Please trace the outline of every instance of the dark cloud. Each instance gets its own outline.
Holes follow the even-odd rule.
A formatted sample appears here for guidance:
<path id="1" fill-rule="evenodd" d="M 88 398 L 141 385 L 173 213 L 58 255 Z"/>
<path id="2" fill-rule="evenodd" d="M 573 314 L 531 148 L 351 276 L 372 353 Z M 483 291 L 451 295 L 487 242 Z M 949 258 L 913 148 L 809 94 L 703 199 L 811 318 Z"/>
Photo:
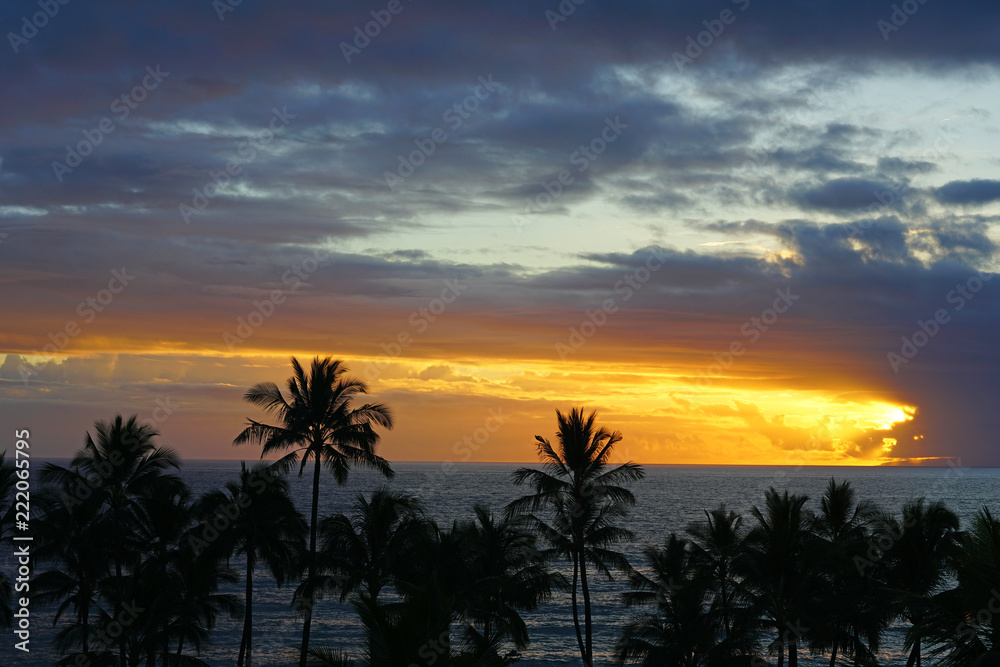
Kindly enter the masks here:
<path id="1" fill-rule="evenodd" d="M 843 178 L 830 181 L 817 186 L 801 188 L 792 192 L 790 198 L 805 209 L 839 212 L 853 211 L 880 204 L 880 196 L 894 186 L 884 182 L 853 178 Z"/>
<path id="2" fill-rule="evenodd" d="M 976 179 L 967 181 L 952 181 L 937 189 L 934 193 L 937 200 L 945 204 L 957 204 L 968 205 L 983 204 L 1000 200 L 1000 181 L 995 180 Z"/>

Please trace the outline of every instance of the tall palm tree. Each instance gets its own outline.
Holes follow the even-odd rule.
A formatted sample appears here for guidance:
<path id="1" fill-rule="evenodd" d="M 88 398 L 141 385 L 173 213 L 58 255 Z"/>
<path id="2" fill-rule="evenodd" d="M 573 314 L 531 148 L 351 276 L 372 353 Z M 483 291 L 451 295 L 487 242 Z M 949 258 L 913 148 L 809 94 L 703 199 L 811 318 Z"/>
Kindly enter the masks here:
<path id="1" fill-rule="evenodd" d="M 373 491 L 369 500 L 362 494 L 357 495 L 351 515 L 339 514 L 327 517 L 320 522 L 321 548 L 317 556 L 317 569 L 330 583 L 329 588 L 339 588 L 342 602 L 359 587 L 376 603 L 383 587 L 391 582 L 426 527 L 421 503 L 416 497 L 381 486 Z"/>
<path id="2" fill-rule="evenodd" d="M 855 492 L 848 481 L 838 483 L 831 478 L 820 501 L 820 511 L 813 517 L 812 530 L 823 542 L 823 567 L 828 576 L 829 585 L 824 596 L 824 621 L 816 631 L 822 646 L 830 650 L 830 667 L 837 665 L 838 652 L 842 651 L 854 659 L 855 664 L 869 664 L 875 661 L 881 637 L 891 621 L 890 608 L 879 579 L 856 564 L 863 563 L 870 543 L 870 529 L 882 513 L 868 500 L 857 501 Z"/>
<path id="3" fill-rule="evenodd" d="M 170 471 L 179 470 L 179 458 L 173 450 L 156 445 L 155 439 L 159 434 L 151 426 L 141 423 L 135 414 L 126 421 L 118 414 L 112 421 L 95 421 L 96 438 L 88 432 L 83 448 L 77 452 L 68 468 L 46 463 L 40 474 L 40 480 L 73 490 L 68 503 L 70 511 L 80 502 L 78 490 L 89 489 L 97 507 L 97 521 L 102 524 L 102 534 L 106 536 L 105 548 L 114 563 L 112 618 L 124 613 L 126 581 L 130 566 L 144 546 L 137 529 L 145 519 L 144 502 L 149 499 L 175 496 L 184 485 L 180 478 Z M 119 640 L 119 662 L 126 664 L 126 647 L 131 638 L 123 631 Z"/>
<path id="4" fill-rule="evenodd" d="M 905 667 L 920 667 L 922 660 L 922 639 L 926 618 L 932 609 L 931 596 L 938 591 L 951 571 L 950 565 L 959 537 L 959 518 L 940 501 L 929 502 L 922 498 L 904 505 L 901 522 L 891 517 L 880 529 L 891 544 L 884 558 L 888 566 L 888 586 L 895 595 L 897 617 L 906 619 L 912 625 L 906 640 L 911 650 Z"/>
<path id="5" fill-rule="evenodd" d="M 612 468 L 610 464 L 616 446 L 622 439 L 621 434 L 595 425 L 596 411 L 585 417 L 582 409 L 575 408 L 566 416 L 557 410 L 557 447 L 541 436 L 536 436 L 536 444 L 542 469 L 519 468 L 512 474 L 515 485 L 530 484 L 534 492 L 510 503 L 506 510 L 511 514 L 527 511 L 541 533 L 551 544 L 551 554 L 566 558 L 573 562 L 573 580 L 571 586 L 571 602 L 575 631 L 582 659 L 586 667 L 593 663 L 591 602 L 587 567 L 588 563 L 610 579 L 612 568 L 628 572 L 629 566 L 626 557 L 610 548 L 633 538 L 632 532 L 614 524 L 635 504 L 634 495 L 621 484 L 641 479 L 645 475 L 642 467 L 630 461 Z M 543 508 L 550 510 L 551 518 L 548 522 L 534 513 Z M 583 598 L 583 626 L 579 619 L 578 592 Z"/>
<path id="6" fill-rule="evenodd" d="M 208 520 L 235 515 L 214 541 L 200 554 L 200 558 L 245 556 L 245 611 L 243 631 L 237 665 L 252 667 L 253 651 L 253 594 L 254 572 L 260 561 L 280 587 L 299 573 L 296 567 L 305 548 L 306 523 L 291 499 L 287 479 L 268 465 L 260 463 L 248 469 L 245 462 L 241 462 L 239 480 L 227 482 L 223 490 L 214 490 L 203 495 L 196 505 L 196 513 Z"/>
<path id="7" fill-rule="evenodd" d="M 355 406 L 354 402 L 359 395 L 367 393 L 365 382 L 346 375 L 347 369 L 341 362 L 317 357 L 313 361 L 308 375 L 297 359 L 292 359 L 293 375 L 287 381 L 288 399 L 274 383 L 260 383 L 248 390 L 244 397 L 246 401 L 265 410 L 279 421 L 279 425 L 269 425 L 252 420 L 234 440 L 234 445 L 253 443 L 262 445 L 261 459 L 269 454 L 291 450 L 278 461 L 279 466 L 288 467 L 299 461 L 300 476 L 309 460 L 313 462 L 312 495 L 309 550 L 307 556 L 307 592 L 302 602 L 304 618 L 299 667 L 306 667 L 316 579 L 316 540 L 318 524 L 320 473 L 323 466 L 330 470 L 339 484 L 345 484 L 352 463 L 373 467 L 391 479 L 393 474 L 389 463 L 374 452 L 379 436 L 374 426 L 392 428 L 392 416 L 387 406 L 378 403 Z"/>
<path id="8" fill-rule="evenodd" d="M 780 494 L 772 486 L 765 495 L 766 503 L 763 510 L 753 506 L 752 511 L 756 524 L 746 537 L 743 557 L 739 561 L 744 591 L 761 619 L 777 636 L 770 648 L 778 651 L 778 667 L 782 667 L 786 648 L 790 667 L 797 667 L 798 646 L 810 629 L 816 626 L 815 613 L 819 608 L 819 594 L 826 586 L 816 565 L 816 548 L 814 537 L 809 530 L 809 519 L 803 508 L 809 498 L 799 495 Z"/>
<path id="9" fill-rule="evenodd" d="M 736 562 L 740 555 L 743 545 L 744 532 L 740 515 L 721 506 L 705 513 L 706 521 L 693 523 L 685 529 L 691 540 L 690 547 L 692 563 L 707 576 L 712 586 L 712 606 L 722 621 L 722 642 L 728 641 L 732 632 L 736 614 L 736 597 L 739 589 L 736 572 Z"/>

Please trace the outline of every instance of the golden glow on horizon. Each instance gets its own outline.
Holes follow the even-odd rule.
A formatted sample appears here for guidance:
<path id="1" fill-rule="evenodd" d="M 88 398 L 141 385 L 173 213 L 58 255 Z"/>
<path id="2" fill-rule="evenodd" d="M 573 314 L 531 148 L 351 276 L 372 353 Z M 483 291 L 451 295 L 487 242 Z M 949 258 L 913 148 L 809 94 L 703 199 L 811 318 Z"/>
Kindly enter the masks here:
<path id="1" fill-rule="evenodd" d="M 356 367 L 379 369 L 374 390 L 417 393 L 460 392 L 466 395 L 520 401 L 541 399 L 557 406 L 581 405 L 600 408 L 602 419 L 622 431 L 632 446 L 626 449 L 626 457 L 648 463 L 756 464 L 875 465 L 885 463 L 892 451 L 887 439 L 875 439 L 875 447 L 865 454 L 857 441 L 865 431 L 891 429 L 894 425 L 914 419 L 916 408 L 873 398 L 848 400 L 813 391 L 788 389 L 775 383 L 750 391 L 726 383 L 728 378 L 719 378 L 708 386 L 700 386 L 689 373 L 638 365 L 562 364 L 517 361 L 454 364 L 446 360 L 430 360 L 368 358 Z"/>
<path id="2" fill-rule="evenodd" d="M 893 402 L 883 395 L 860 389 L 840 396 L 816 390 L 790 388 L 782 379 L 759 374 L 755 377 L 718 377 L 708 382 L 681 366 L 647 364 L 476 359 L 359 357 L 344 356 L 351 373 L 367 382 L 375 400 L 386 400 L 399 415 L 396 429 L 384 436 L 386 455 L 397 460 L 449 460 L 451 444 L 466 431 L 453 435 L 441 430 L 441 419 L 453 410 L 477 415 L 487 407 L 500 406 L 512 415 L 511 422 L 479 456 L 481 461 L 533 461 L 533 435 L 553 436 L 555 411 L 577 406 L 599 410 L 601 424 L 623 431 L 622 459 L 652 464 L 877 465 L 892 461 L 896 438 L 874 436 L 873 431 L 887 431 L 914 418 L 917 408 Z M 182 354 L 148 350 L 140 355 L 106 355 L 102 357 L 73 357 L 71 384 L 111 387 L 116 383 L 143 382 L 171 390 L 180 402 L 189 386 L 228 391 L 211 397 L 216 403 L 198 405 L 198 393 L 191 393 L 189 409 L 178 411 L 178 418 L 193 411 L 234 415 L 236 425 L 255 412 L 239 400 L 243 389 L 263 380 L 285 385 L 292 353 Z M 63 383 L 37 383 L 34 390 L 47 392 Z M 222 443 L 232 439 L 228 431 L 216 439 Z M 315 355 L 297 353 L 302 361 Z M 128 411 L 128 404 L 113 409 Z"/>

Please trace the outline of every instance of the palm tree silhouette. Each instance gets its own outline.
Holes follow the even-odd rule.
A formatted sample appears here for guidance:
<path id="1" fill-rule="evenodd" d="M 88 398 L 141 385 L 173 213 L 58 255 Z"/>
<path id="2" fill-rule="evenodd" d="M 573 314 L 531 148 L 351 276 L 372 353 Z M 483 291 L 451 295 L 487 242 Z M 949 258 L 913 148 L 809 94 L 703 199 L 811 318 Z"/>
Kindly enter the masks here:
<path id="1" fill-rule="evenodd" d="M 554 588 L 567 586 L 564 577 L 546 570 L 544 556 L 537 548 L 536 532 L 524 520 L 504 515 L 497 518 L 485 505 L 474 505 L 475 521 L 457 523 L 453 529 L 462 544 L 467 581 L 463 595 L 463 616 L 466 621 L 466 642 L 472 644 L 492 645 L 509 638 L 518 650 L 527 647 L 530 641 L 527 626 L 519 612 L 535 610 L 539 604 L 549 598 Z"/>
<path id="2" fill-rule="evenodd" d="M 736 603 L 738 584 L 736 573 L 736 561 L 740 556 L 743 546 L 744 532 L 742 528 L 742 516 L 721 506 L 705 513 L 705 521 L 691 523 L 685 531 L 690 538 L 691 562 L 711 581 L 713 610 L 720 617 L 722 626 L 722 643 L 728 642 L 732 633 L 737 612 Z"/>
<path id="3" fill-rule="evenodd" d="M 54 625 L 69 611 L 74 619 L 57 633 L 56 646 L 60 653 L 70 653 L 70 658 L 78 655 L 71 649 L 80 647 L 84 661 L 101 661 L 92 644 L 92 616 L 100 607 L 99 595 L 101 584 L 110 575 L 109 564 L 104 547 L 105 539 L 101 533 L 102 525 L 96 522 L 99 503 L 89 499 L 72 511 L 61 499 L 73 489 L 44 487 L 32 498 L 40 512 L 33 525 L 36 545 L 34 552 L 38 565 L 46 565 L 49 569 L 40 570 L 31 584 L 34 602 L 40 605 L 55 604 Z"/>
<path id="4" fill-rule="evenodd" d="M 244 622 L 237 665 L 252 667 L 253 651 L 253 595 L 254 573 L 258 563 L 262 563 L 279 587 L 298 574 L 297 566 L 305 549 L 306 523 L 302 515 L 295 507 L 289 493 L 289 484 L 283 473 L 275 470 L 266 463 L 259 463 L 248 469 L 245 462 L 241 462 L 239 479 L 225 483 L 223 490 L 213 490 L 203 495 L 196 504 L 195 512 L 209 522 L 222 516 L 231 517 L 226 528 L 198 555 L 201 560 L 214 557 L 228 559 L 232 556 L 243 556 L 245 560 L 245 573 Z"/>
<path id="5" fill-rule="evenodd" d="M 848 481 L 838 483 L 831 478 L 820 501 L 820 512 L 813 518 L 812 530 L 823 542 L 823 559 L 821 565 L 827 576 L 829 585 L 823 598 L 823 621 L 817 629 L 816 637 L 825 635 L 820 642 L 830 649 L 830 667 L 836 666 L 838 652 L 842 651 L 853 658 L 856 664 L 870 664 L 876 660 L 881 636 L 889 626 L 891 615 L 887 597 L 875 570 L 866 573 L 866 557 L 870 542 L 870 529 L 881 515 L 879 509 L 869 501 L 857 501 L 855 492 Z"/>
<path id="6" fill-rule="evenodd" d="M 421 532 L 425 530 L 422 505 L 416 497 L 381 486 L 373 491 L 369 500 L 362 494 L 357 494 L 351 515 L 339 514 L 324 518 L 319 525 L 322 542 L 317 563 L 324 588 L 340 588 L 342 602 L 354 591 L 360 588 L 373 600 L 377 601 L 381 590 L 395 578 L 403 560 L 409 557 Z"/>
<path id="7" fill-rule="evenodd" d="M 609 548 L 634 539 L 631 531 L 616 525 L 616 521 L 626 516 L 628 507 L 635 505 L 634 495 L 620 484 L 641 479 L 645 475 L 642 466 L 629 462 L 610 468 L 609 464 L 615 447 L 621 440 L 621 433 L 595 427 L 596 411 L 585 417 L 582 409 L 575 408 L 566 416 L 557 410 L 557 448 L 542 436 L 536 436 L 538 454 L 543 469 L 518 468 L 513 474 L 514 485 L 530 484 L 535 492 L 512 502 L 506 507 L 509 514 L 527 512 L 541 534 L 551 545 L 550 553 L 573 561 L 571 604 L 575 631 L 582 659 L 586 667 L 593 665 L 591 598 L 588 579 L 587 563 L 611 579 L 611 568 L 629 571 L 628 562 L 624 555 Z M 578 591 L 582 594 L 584 618 L 581 628 L 577 598 Z M 543 508 L 551 510 L 551 520 L 545 521 L 534 513 Z"/>
<path id="8" fill-rule="evenodd" d="M 940 501 L 928 502 L 922 498 L 904 505 L 901 522 L 891 517 L 880 529 L 891 544 L 884 558 L 888 566 L 887 583 L 895 598 L 897 617 L 906 619 L 911 625 L 906 644 L 910 649 L 906 667 L 920 667 L 922 659 L 922 640 L 926 618 L 931 614 L 932 606 L 930 597 L 936 593 L 947 577 L 958 542 L 959 521 L 957 516 Z"/>
<path id="9" fill-rule="evenodd" d="M 778 667 L 782 667 L 786 647 L 789 667 L 797 667 L 797 646 L 817 623 L 812 617 L 814 611 L 820 608 L 818 595 L 826 586 L 822 579 L 822 573 L 815 565 L 815 539 L 809 530 L 809 519 L 803 507 L 808 498 L 801 495 L 780 494 L 772 486 L 765 494 L 765 507 L 763 511 L 755 506 L 751 511 L 757 522 L 746 537 L 743 555 L 739 562 L 744 592 L 762 622 L 778 635 L 770 648 L 778 650 Z"/>
<path id="10" fill-rule="evenodd" d="M 292 450 L 278 460 L 277 465 L 284 470 L 299 461 L 300 476 L 309 460 L 314 462 L 313 470 L 309 549 L 306 559 L 307 580 L 300 602 L 304 618 L 299 667 L 307 666 L 310 630 L 316 591 L 316 559 L 320 474 L 323 466 L 330 470 L 339 484 L 345 484 L 352 464 L 368 465 L 391 478 L 393 474 L 389 462 L 374 453 L 379 437 L 373 426 L 393 427 L 389 408 L 381 404 L 365 404 L 354 408 L 353 402 L 361 394 L 367 393 L 367 387 L 361 380 L 346 376 L 347 369 L 341 362 L 316 357 L 307 374 L 297 359 L 292 358 L 293 376 L 287 380 L 288 400 L 274 383 L 260 383 L 248 390 L 244 397 L 246 401 L 265 410 L 279 420 L 279 425 L 268 425 L 252 420 L 234 440 L 234 445 L 253 443 L 262 445 L 261 458 L 273 453 Z"/>
<path id="11" fill-rule="evenodd" d="M 158 655 L 164 664 L 202 664 L 183 652 L 188 645 L 199 655 L 203 645 L 209 642 L 211 632 L 219 615 L 224 613 L 233 618 L 242 617 L 244 610 L 237 596 L 219 591 L 224 586 L 229 587 L 237 583 L 238 577 L 221 559 L 199 556 L 190 538 L 191 525 L 195 516 L 187 489 L 173 498 L 162 498 L 150 505 L 142 537 L 148 544 L 132 578 L 131 596 L 144 611 L 136 626 L 137 643 L 135 655 L 144 655 L 147 664 L 154 665 Z"/>
<path id="12" fill-rule="evenodd" d="M 529 644 L 527 626 L 520 612 L 534 609 L 564 580 L 544 569 L 544 556 L 535 547 L 536 533 L 517 519 L 495 516 L 487 507 L 476 505 L 473 521 L 455 521 L 449 531 L 415 513 L 411 515 L 416 523 L 394 522 L 410 534 L 395 543 L 405 545 L 405 558 L 373 565 L 364 546 L 355 544 L 365 532 L 360 520 L 371 512 L 355 513 L 355 533 L 358 538 L 336 543 L 349 545 L 348 553 L 360 556 L 354 567 L 345 569 L 345 588 L 354 591 L 351 600 L 365 630 L 363 664 L 404 666 L 412 664 L 503 665 L 517 657 L 517 651 L 499 655 L 506 641 L 521 649 Z M 391 581 L 398 601 L 379 602 L 373 594 Z M 367 585 L 365 572 L 375 573 L 374 585 Z M 373 497 L 368 507 L 392 501 Z M 452 628 L 460 628 L 460 637 L 452 638 Z"/>
<path id="13" fill-rule="evenodd" d="M 171 497 L 184 486 L 179 477 L 167 471 L 179 469 L 179 460 L 174 450 L 156 445 L 155 439 L 159 434 L 151 426 L 141 423 L 135 414 L 126 421 L 118 414 L 113 421 L 95 421 L 96 439 L 88 432 L 83 449 L 79 450 L 66 468 L 49 463 L 44 466 L 40 474 L 41 481 L 72 489 L 90 488 L 97 504 L 96 521 L 102 524 L 100 531 L 106 540 L 105 547 L 114 561 L 112 618 L 117 617 L 125 611 L 128 568 L 142 550 L 143 544 L 137 533 L 138 526 L 144 519 L 146 502 L 159 497 Z M 128 632 L 122 632 L 119 641 L 119 662 L 126 664 L 126 647 L 131 638 Z"/>
<path id="14" fill-rule="evenodd" d="M 380 602 L 372 597 L 362 587 L 357 590 L 351 601 L 364 627 L 364 663 L 371 665 L 450 664 L 451 654 L 450 631 L 465 578 L 463 556 L 459 542 L 453 532 L 440 529 L 433 521 L 427 520 L 422 531 L 416 532 L 405 562 L 392 578 L 397 597 L 394 601 Z"/>
<path id="15" fill-rule="evenodd" d="M 933 604 L 925 620 L 924 636 L 937 647 L 930 654 L 940 658 L 938 664 L 947 667 L 996 664 L 1000 650 L 1000 613 L 995 612 L 1000 602 L 1000 521 L 985 506 L 974 517 L 968 530 L 959 535 L 960 549 L 954 553 L 952 565 L 957 579 L 957 587 L 933 595 Z"/>
<path id="16" fill-rule="evenodd" d="M 621 662 L 638 658 L 643 665 L 676 665 L 680 667 L 698 667 L 719 664 L 720 650 L 726 646 L 718 641 L 723 631 L 723 616 L 711 605 L 713 584 L 708 572 L 698 567 L 687 540 L 671 533 L 662 548 L 648 547 L 644 550 L 645 560 L 651 571 L 651 577 L 636 570 L 629 575 L 631 591 L 622 594 L 625 607 L 654 604 L 657 612 L 639 614 L 626 623 L 616 644 L 617 659 Z"/>

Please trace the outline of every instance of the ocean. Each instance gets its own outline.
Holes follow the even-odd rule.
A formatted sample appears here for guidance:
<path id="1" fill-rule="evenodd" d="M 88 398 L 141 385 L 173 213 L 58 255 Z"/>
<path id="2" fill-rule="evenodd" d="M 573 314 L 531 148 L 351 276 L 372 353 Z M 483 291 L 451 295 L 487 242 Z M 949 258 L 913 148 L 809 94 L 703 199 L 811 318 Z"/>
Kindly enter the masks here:
<path id="1" fill-rule="evenodd" d="M 984 505 L 1000 511 L 1000 469 L 911 467 L 871 468 L 843 467 L 686 466 L 646 465 L 646 478 L 632 486 L 638 502 L 625 524 L 635 532 L 636 541 L 623 549 L 633 564 L 641 567 L 641 550 L 648 545 L 661 544 L 671 531 L 681 532 L 690 522 L 704 519 L 704 511 L 722 504 L 745 515 L 745 525 L 752 525 L 749 508 L 763 504 L 765 491 L 771 486 L 810 496 L 809 508 L 818 509 L 818 500 L 831 477 L 850 481 L 861 499 L 869 499 L 896 513 L 904 502 L 921 496 L 942 500 L 962 518 L 964 525 Z M 320 514 L 348 511 L 356 495 L 383 483 L 421 496 L 430 516 L 446 527 L 456 519 L 471 519 L 473 504 L 483 503 L 498 511 L 509 501 L 527 491 L 511 485 L 510 474 L 519 464 L 442 463 L 393 463 L 396 477 L 389 483 L 371 470 L 354 469 L 346 486 L 337 486 L 332 477 L 324 473 Z M 293 647 L 300 639 L 301 621 L 288 610 L 293 587 L 278 589 L 261 571 L 255 578 L 254 625 L 255 660 L 258 665 L 291 665 L 297 660 Z M 560 595 L 525 616 L 533 640 L 518 664 L 527 667 L 580 664 L 567 595 Z M 599 664 L 607 664 L 619 629 L 631 613 L 618 602 L 628 583 L 617 577 L 612 583 L 594 576 L 595 650 Z M 327 599 L 316 606 L 311 643 L 316 646 L 342 647 L 350 654 L 359 650 L 361 633 L 351 606 Z M 7 631 L 0 647 L 1 665 L 49 666 L 57 659 L 52 650 L 52 609 L 32 609 L 31 654 L 13 651 L 14 635 Z M 197 496 L 238 476 L 239 461 L 185 461 L 181 474 Z M 212 666 L 234 665 L 239 646 L 241 622 L 222 619 L 201 655 Z M 882 665 L 906 664 L 901 641 L 905 628 L 894 626 L 886 637 Z M 292 495 L 304 514 L 308 516 L 311 476 L 291 478 Z M 801 665 L 826 664 L 801 654 Z M 9 573 L 13 564 L 9 554 L 2 564 Z M 232 591 L 242 595 L 242 583 Z"/>

